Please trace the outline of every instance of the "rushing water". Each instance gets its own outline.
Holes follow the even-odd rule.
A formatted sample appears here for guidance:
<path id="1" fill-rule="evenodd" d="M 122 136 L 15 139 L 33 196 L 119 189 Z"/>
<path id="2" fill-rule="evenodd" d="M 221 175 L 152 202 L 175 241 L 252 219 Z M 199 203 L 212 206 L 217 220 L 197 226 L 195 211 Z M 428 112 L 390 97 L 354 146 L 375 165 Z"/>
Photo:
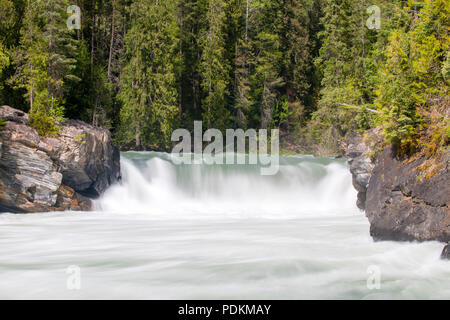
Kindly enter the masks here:
<path id="1" fill-rule="evenodd" d="M 419 244 L 415 243 L 373 242 L 369 235 L 369 225 L 363 213 L 355 207 L 356 193 L 352 187 L 350 174 L 344 161 L 303 156 L 282 157 L 279 175 L 262 177 L 257 166 L 173 166 L 168 155 L 153 153 L 125 153 L 122 160 L 123 183 L 113 187 L 96 203 L 97 211 L 90 213 L 57 213 L 33 215 L 0 214 L 0 298 L 79 299 L 117 299 L 307 299 L 311 298 L 364 299 L 392 298 L 397 299 L 434 298 L 450 299 L 450 264 L 439 259 L 443 245 L 435 242 Z M 80 271 L 80 290 L 69 290 L 78 273 L 73 270 Z M 374 288 L 378 275 L 380 280 L 379 290 Z"/>

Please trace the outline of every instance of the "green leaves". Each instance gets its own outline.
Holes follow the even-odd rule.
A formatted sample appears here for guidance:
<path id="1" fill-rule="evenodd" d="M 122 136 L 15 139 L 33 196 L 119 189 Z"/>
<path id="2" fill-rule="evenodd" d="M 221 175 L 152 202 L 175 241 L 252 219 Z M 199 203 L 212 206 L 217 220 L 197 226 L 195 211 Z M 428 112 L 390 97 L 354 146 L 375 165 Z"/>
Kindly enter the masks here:
<path id="1" fill-rule="evenodd" d="M 443 18 L 440 11 L 449 12 L 448 2 L 427 0 L 420 5 L 419 18 L 411 21 L 411 27 L 405 30 L 399 28 L 392 30 L 383 54 L 385 58 L 384 62 L 381 64 L 377 88 L 377 97 L 376 102 L 382 114 L 381 119 L 381 124 L 385 129 L 385 137 L 391 143 L 397 145 L 400 153 L 411 153 L 417 149 L 422 126 L 424 120 L 419 114 L 418 110 L 428 110 L 439 100 L 439 96 L 445 95 L 445 77 L 442 71 L 445 67 L 445 52 L 449 46 L 449 37 L 443 35 L 443 29 L 448 28 L 449 24 L 448 19 Z"/>
<path id="2" fill-rule="evenodd" d="M 73 56 L 76 41 L 66 27 L 66 9 L 69 1 L 63 0 L 41 0 L 40 2 L 26 3 L 21 34 L 20 46 L 15 63 L 18 67 L 17 71 L 12 79 L 18 89 L 26 89 L 26 95 L 29 105 L 31 125 L 42 135 L 56 135 L 59 129 L 59 123 L 63 119 L 65 99 L 68 87 L 67 82 L 80 80 L 73 73 L 76 61 Z"/>

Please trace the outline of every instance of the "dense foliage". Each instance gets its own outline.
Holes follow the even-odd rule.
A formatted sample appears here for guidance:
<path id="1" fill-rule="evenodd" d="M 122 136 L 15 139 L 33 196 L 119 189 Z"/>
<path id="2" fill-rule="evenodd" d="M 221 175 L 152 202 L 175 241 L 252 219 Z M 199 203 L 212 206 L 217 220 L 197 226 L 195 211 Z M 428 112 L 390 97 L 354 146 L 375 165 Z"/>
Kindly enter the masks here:
<path id="1" fill-rule="evenodd" d="M 34 127 L 43 135 L 56 135 L 62 118 L 75 118 L 112 129 L 117 142 L 123 146 L 169 148 L 171 132 L 178 127 L 193 128 L 193 120 L 203 120 L 207 128 L 279 128 L 285 140 L 301 146 L 305 150 L 321 153 L 336 153 L 339 141 L 349 133 L 382 126 L 387 142 L 397 145 L 400 153 L 411 153 L 423 147 L 434 153 L 448 145 L 449 129 L 448 83 L 450 76 L 449 26 L 450 4 L 448 0 L 401 1 L 397 0 L 218 0 L 73 0 L 0 0 L 0 102 L 29 112 Z M 81 29 L 70 30 L 66 24 L 68 17 L 67 8 L 74 3 L 81 8 Z M 380 8 L 381 28 L 369 28 L 366 23 L 374 11 L 366 11 L 373 4 Z"/>

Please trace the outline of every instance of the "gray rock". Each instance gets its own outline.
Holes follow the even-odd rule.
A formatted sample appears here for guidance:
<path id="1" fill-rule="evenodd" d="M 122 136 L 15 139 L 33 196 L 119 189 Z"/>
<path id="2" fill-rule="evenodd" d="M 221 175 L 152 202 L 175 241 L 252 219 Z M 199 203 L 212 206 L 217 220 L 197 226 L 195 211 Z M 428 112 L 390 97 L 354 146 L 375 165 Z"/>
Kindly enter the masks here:
<path id="1" fill-rule="evenodd" d="M 0 109 L 0 118 L 7 120 L 5 121 L 9 121 L 21 124 L 26 124 L 30 121 L 29 120 L 28 114 L 22 111 L 12 108 L 8 106 L 1 106 Z"/>
<path id="2" fill-rule="evenodd" d="M 38 149 L 39 137 L 36 131 L 24 124 L 8 122 L 5 129 L 0 132 L 1 147 L 0 166 L 0 206 L 4 207 L 2 211 L 10 210 L 15 211 L 24 211 L 36 205 L 38 212 L 40 207 L 44 206 L 54 206 L 56 202 L 57 193 L 62 181 L 62 174 L 59 172 L 58 167 L 46 153 Z M 14 209 L 14 192 L 23 200 L 18 202 L 17 209 Z"/>
<path id="3" fill-rule="evenodd" d="M 448 206 L 450 199 L 450 191 L 448 165 L 448 153 L 446 156 L 447 160 L 439 160 L 445 164 L 441 170 L 430 177 L 423 177 L 419 168 L 425 163 L 426 159 L 422 158 L 411 161 L 401 161 L 395 157 L 392 147 L 388 147 L 378 154 L 375 167 L 372 174 L 367 192 L 366 209 L 366 214 L 371 224 L 371 236 L 377 240 L 421 241 L 436 240 L 446 242 L 450 242 L 450 214 Z"/>
<path id="4" fill-rule="evenodd" d="M 450 244 L 449 244 L 445 246 L 442 252 L 441 257 L 442 259 L 446 260 L 450 260 Z"/>
<path id="5" fill-rule="evenodd" d="M 361 210 L 365 210 L 366 194 L 374 164 L 372 162 L 369 156 L 371 149 L 365 142 L 362 136 L 356 135 L 348 139 L 345 154 L 349 164 L 353 179 L 353 185 L 358 192 L 358 196 L 357 205 Z"/>
<path id="6" fill-rule="evenodd" d="M 120 155 L 117 148 L 113 147 L 109 131 L 91 126 L 79 121 L 67 121 L 61 130 L 59 138 L 41 138 L 34 129 L 28 126 L 28 116 L 20 111 L 6 106 L 0 108 L 0 117 L 7 119 L 6 126 L 0 133 L 0 212 L 37 212 L 59 210 L 87 210 L 91 207 L 90 200 L 83 196 L 93 198 L 99 196 L 111 185 L 120 179 Z"/>
<path id="7" fill-rule="evenodd" d="M 120 180 L 120 153 L 118 149 L 112 145 L 111 136 L 109 131 L 102 128 L 95 127 L 79 121 L 70 120 L 66 122 L 60 133 L 59 138 L 50 138 L 42 139 L 40 147 L 45 150 L 59 166 L 63 175 L 63 183 L 72 188 L 77 192 L 86 196 L 95 198 L 99 196 L 112 184 Z"/>
<path id="8" fill-rule="evenodd" d="M 395 157 L 392 147 L 381 148 L 380 132 L 373 130 L 367 134 L 365 139 L 361 136 L 356 135 L 347 140 L 345 151 L 353 178 L 353 184 L 358 193 L 358 207 L 365 210 L 371 225 L 371 235 L 376 240 L 421 241 L 436 240 L 446 242 L 450 241 L 450 213 L 448 207 L 450 199 L 450 191 L 448 167 L 449 161 L 448 153 L 436 162 L 443 167 L 428 176 L 424 175 L 422 171 L 426 164 L 427 159 L 423 158 L 405 161 L 400 160 Z M 373 141 L 370 145 L 364 141 L 368 138 Z M 374 148 L 382 150 L 375 155 Z M 373 162 L 368 154 L 374 155 Z"/>

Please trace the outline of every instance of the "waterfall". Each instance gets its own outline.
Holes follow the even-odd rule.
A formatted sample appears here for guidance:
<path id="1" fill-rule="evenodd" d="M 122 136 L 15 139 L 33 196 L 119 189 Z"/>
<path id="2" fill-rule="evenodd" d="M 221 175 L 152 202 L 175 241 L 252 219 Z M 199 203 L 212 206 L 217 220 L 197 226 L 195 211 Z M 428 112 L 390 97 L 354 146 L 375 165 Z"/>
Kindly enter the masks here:
<path id="1" fill-rule="evenodd" d="M 297 156 L 281 157 L 279 174 L 272 176 L 262 176 L 258 165 L 208 165 L 203 163 L 191 165 L 176 165 L 172 163 L 168 154 L 151 152 L 145 153 L 131 153 L 123 154 L 122 161 L 123 182 L 109 190 L 96 204 L 98 211 L 132 214 L 139 213 L 165 217 L 187 218 L 206 217 L 210 218 L 228 216 L 239 218 L 259 217 L 272 218 L 286 218 L 312 214 L 333 215 L 360 214 L 356 207 L 356 192 L 352 186 L 351 176 L 344 160 L 339 161 L 309 156 Z"/>

